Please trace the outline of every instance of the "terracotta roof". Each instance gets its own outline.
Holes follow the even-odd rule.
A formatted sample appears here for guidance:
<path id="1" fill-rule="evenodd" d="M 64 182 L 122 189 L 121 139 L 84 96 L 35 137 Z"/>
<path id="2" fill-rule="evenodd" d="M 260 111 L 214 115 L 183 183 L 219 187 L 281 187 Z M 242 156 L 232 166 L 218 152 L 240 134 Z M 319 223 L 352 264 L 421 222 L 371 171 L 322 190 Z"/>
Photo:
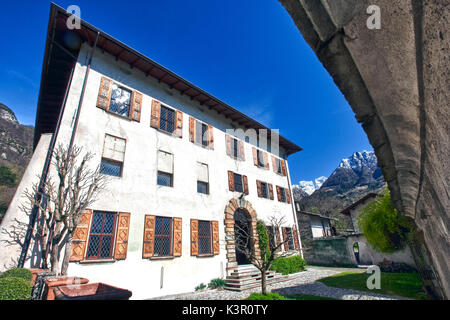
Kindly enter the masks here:
<path id="1" fill-rule="evenodd" d="M 70 71 L 78 55 L 78 50 L 73 50 L 65 45 L 64 38 L 70 32 L 77 35 L 83 42 L 93 46 L 98 35 L 97 48 L 114 56 L 117 60 L 121 60 L 129 64 L 131 68 L 139 69 L 148 76 L 154 77 L 161 83 L 165 83 L 170 89 L 174 89 L 196 101 L 201 105 L 222 115 L 230 120 L 244 130 L 248 128 L 259 129 L 268 129 L 268 138 L 271 130 L 253 119 L 199 88 L 171 71 L 102 31 L 82 20 L 80 29 L 71 31 L 66 28 L 66 21 L 69 15 L 66 10 L 52 3 L 50 13 L 41 82 L 36 119 L 35 134 L 35 146 L 42 133 L 53 132 L 63 100 L 67 82 L 70 80 Z M 283 137 L 279 136 L 280 146 L 286 150 L 287 156 L 303 149 Z"/>

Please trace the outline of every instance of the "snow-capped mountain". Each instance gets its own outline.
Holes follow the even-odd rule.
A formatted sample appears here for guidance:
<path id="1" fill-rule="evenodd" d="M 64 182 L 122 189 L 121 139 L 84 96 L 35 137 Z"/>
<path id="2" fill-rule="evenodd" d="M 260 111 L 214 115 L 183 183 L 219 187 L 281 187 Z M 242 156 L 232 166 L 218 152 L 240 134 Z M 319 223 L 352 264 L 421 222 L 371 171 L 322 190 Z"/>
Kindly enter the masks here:
<path id="1" fill-rule="evenodd" d="M 363 167 L 365 167 L 372 168 L 377 166 L 377 160 L 374 151 L 368 151 L 364 150 L 361 152 L 356 152 L 350 157 L 342 159 L 338 167 L 340 168 L 344 168 L 348 169 L 357 170 Z"/>
<path id="2" fill-rule="evenodd" d="M 306 194 L 311 195 L 315 190 L 320 189 L 320 188 L 322 185 L 327 179 L 326 177 L 322 176 L 318 178 L 317 178 L 313 181 L 300 181 L 298 185 L 294 185 L 293 187 L 295 188 L 295 187 L 299 188 L 305 192 Z"/>

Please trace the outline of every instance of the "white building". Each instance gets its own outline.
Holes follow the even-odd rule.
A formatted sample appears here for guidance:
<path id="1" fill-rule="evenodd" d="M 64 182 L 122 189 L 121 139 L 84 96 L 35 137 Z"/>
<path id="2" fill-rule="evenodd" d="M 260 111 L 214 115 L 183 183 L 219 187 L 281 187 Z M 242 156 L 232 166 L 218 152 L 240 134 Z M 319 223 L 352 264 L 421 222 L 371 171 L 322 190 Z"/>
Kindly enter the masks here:
<path id="1" fill-rule="evenodd" d="M 69 31 L 66 26 L 67 12 L 52 4 L 36 121 L 34 154 L 1 225 L 2 229 L 10 229 L 16 219 L 28 222 L 28 217 L 19 210 L 24 190 L 40 180 L 36 178 L 43 170 L 49 148 L 60 143 L 68 145 L 73 138 L 73 144 L 95 153 L 94 164 L 101 164 L 103 173 L 111 176 L 108 189 L 84 215 L 75 234 L 69 266 L 69 274 L 88 278 L 92 282 L 102 282 L 131 290 L 136 299 L 193 291 L 196 286 L 216 278 L 223 278 L 243 262 L 236 254 L 233 242 L 234 213 L 240 209 L 248 216 L 250 224 L 254 226 L 257 218 L 266 221 L 273 215 L 285 217 L 285 225 L 278 232 L 282 235 L 295 234 L 295 243 L 287 249 L 302 252 L 292 199 L 287 157 L 301 149 L 293 143 L 269 130 L 267 146 L 264 139 L 255 139 L 251 132 L 267 128 L 120 42 L 83 21 L 80 29 Z M 15 263 L 20 253 L 20 246 L 13 245 L 1 248 L 0 266 L 3 270 Z M 40 267 L 40 251 L 31 243 L 25 267 Z M 226 131 L 240 128 L 247 135 Z M 0 240 L 7 240 L 7 235 L 1 232 Z M 49 175 L 55 174 L 50 165 Z"/>

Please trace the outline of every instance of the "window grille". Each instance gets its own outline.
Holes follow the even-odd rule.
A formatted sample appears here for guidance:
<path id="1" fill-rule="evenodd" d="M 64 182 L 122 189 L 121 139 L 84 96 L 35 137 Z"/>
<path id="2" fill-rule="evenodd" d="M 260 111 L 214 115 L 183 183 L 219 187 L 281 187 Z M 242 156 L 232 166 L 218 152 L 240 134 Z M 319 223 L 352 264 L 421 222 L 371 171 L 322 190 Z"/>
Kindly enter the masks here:
<path id="1" fill-rule="evenodd" d="M 237 192 L 243 192 L 243 189 L 242 176 L 238 174 L 234 173 L 234 190 Z"/>
<path id="2" fill-rule="evenodd" d="M 155 217 L 155 224 L 154 247 L 154 256 L 172 256 L 173 229 L 173 225 L 172 218 L 166 217 Z"/>
<path id="3" fill-rule="evenodd" d="M 261 184 L 261 191 L 262 197 L 267 198 L 269 197 L 267 183 L 263 182 L 259 183 Z"/>
<path id="4" fill-rule="evenodd" d="M 108 160 L 106 159 L 102 159 L 100 167 L 100 173 L 108 175 L 117 177 L 121 177 L 122 171 L 122 163 Z"/>
<path id="5" fill-rule="evenodd" d="M 201 146 L 207 147 L 208 146 L 209 138 L 208 126 L 207 125 L 196 120 L 196 131 L 195 129 L 196 135 L 196 143 L 203 145 Z"/>
<path id="6" fill-rule="evenodd" d="M 282 202 L 286 202 L 286 190 L 287 189 L 280 187 L 280 192 L 281 200 Z"/>
<path id="7" fill-rule="evenodd" d="M 89 241 L 89 245 L 88 250 L 87 259 L 104 259 L 112 257 L 113 242 L 115 233 L 116 213 L 106 212 L 100 212 L 96 211 L 94 212 Z"/>
<path id="8" fill-rule="evenodd" d="M 172 187 L 173 185 L 172 177 L 173 178 L 172 174 L 167 173 L 159 171 L 158 170 L 157 183 L 158 185 Z"/>
<path id="9" fill-rule="evenodd" d="M 212 253 L 211 244 L 211 223 L 208 221 L 198 221 L 198 250 L 199 254 L 210 254 Z"/>
<path id="10" fill-rule="evenodd" d="M 175 129 L 175 111 L 164 106 L 161 106 L 160 115 L 160 125 L 159 127 L 160 129 L 170 133 L 173 133 Z"/>

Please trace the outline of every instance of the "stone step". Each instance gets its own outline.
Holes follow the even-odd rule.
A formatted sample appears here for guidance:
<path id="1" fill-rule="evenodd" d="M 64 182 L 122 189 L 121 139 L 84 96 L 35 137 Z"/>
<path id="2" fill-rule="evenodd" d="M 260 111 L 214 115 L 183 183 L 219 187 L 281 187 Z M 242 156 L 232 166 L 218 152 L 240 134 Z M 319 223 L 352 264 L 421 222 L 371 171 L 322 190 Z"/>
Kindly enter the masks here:
<path id="1" fill-rule="evenodd" d="M 241 291 L 259 287 L 261 286 L 261 281 L 259 280 L 255 280 L 255 281 L 247 283 L 240 285 L 236 285 L 228 283 L 228 281 L 224 288 L 224 289 L 232 291 Z M 270 284 L 282 282 L 290 280 L 290 277 L 282 275 L 278 277 L 273 279 L 267 279 L 267 284 L 269 285 Z"/>

